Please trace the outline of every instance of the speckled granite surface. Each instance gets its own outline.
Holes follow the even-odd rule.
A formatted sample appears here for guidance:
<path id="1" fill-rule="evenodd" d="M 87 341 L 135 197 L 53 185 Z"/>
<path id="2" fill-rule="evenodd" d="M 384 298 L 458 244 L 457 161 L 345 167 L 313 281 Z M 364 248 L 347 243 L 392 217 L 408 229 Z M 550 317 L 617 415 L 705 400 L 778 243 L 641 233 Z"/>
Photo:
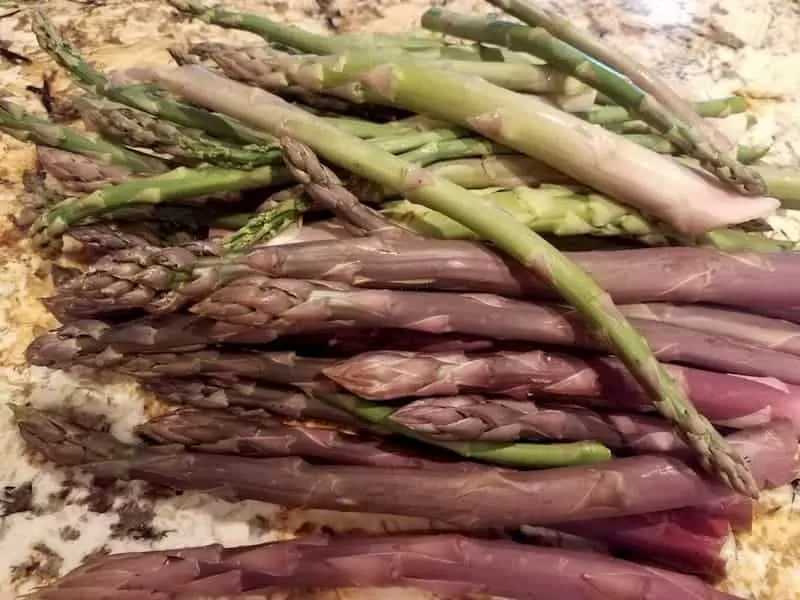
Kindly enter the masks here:
<path id="1" fill-rule="evenodd" d="M 114 494 L 91 492 L 78 481 L 64 487 L 64 474 L 24 457 L 7 409 L 0 408 L 0 487 L 5 486 L 0 504 L 8 514 L 0 519 L 0 600 L 12 599 L 44 579 L 73 568 L 90 553 L 217 542 L 239 544 L 288 535 L 313 524 L 374 530 L 416 528 L 430 525 L 419 520 L 335 515 L 318 511 L 288 511 L 255 502 L 233 505 L 199 494 L 156 499 L 138 487 L 121 487 Z M 774 133 L 777 142 L 769 160 L 779 163 L 798 163 L 800 150 L 800 2 L 788 0 L 566 0 L 556 4 L 579 24 L 607 38 L 682 87 L 691 97 L 702 98 L 738 91 L 750 97 L 760 120 L 761 135 Z M 36 302 L 50 288 L 44 265 L 3 221 L 0 225 L 0 407 L 9 402 L 31 402 L 38 406 L 67 405 L 102 413 L 111 419 L 113 432 L 122 438 L 155 407 L 130 383 L 109 375 L 105 385 L 24 365 L 23 352 L 31 338 L 54 324 Z M 158 0 L 58 0 L 45 3 L 51 14 L 100 65 L 119 69 L 140 60 L 165 61 L 164 47 L 182 38 L 253 39 L 175 17 L 170 9 Z M 749 599 L 790 600 L 800 597 L 800 527 L 788 489 L 766 498 L 753 534 L 739 538 L 732 553 L 732 575 L 725 587 Z M 422 0 L 297 0 L 275 1 L 237 0 L 229 5 L 255 12 L 262 11 L 315 28 L 402 30 L 410 27 L 429 2 Z M 25 6 L 4 8 L 8 0 L 0 0 L 0 39 L 9 49 L 32 59 L 34 64 L 17 66 L 0 59 L 0 90 L 35 109 L 37 105 L 24 86 L 38 81 L 51 66 L 36 48 Z M 31 148 L 0 136 L 0 214 L 14 213 L 22 171 L 32 163 Z M 469 0 L 437 1 L 456 10 L 486 10 L 486 4 Z M 395 594 L 359 592 L 357 598 L 426 598 L 427 594 L 399 592 Z M 67 83 L 58 79 L 57 90 Z"/>

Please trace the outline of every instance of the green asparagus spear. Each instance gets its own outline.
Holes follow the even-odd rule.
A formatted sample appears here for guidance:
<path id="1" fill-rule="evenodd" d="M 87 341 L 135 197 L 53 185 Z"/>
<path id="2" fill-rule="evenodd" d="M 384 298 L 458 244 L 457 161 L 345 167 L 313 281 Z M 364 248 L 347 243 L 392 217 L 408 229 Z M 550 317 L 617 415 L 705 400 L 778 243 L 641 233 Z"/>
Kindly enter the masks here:
<path id="1" fill-rule="evenodd" d="M 153 73 L 161 84 L 194 102 L 241 118 L 271 134 L 288 135 L 308 145 L 324 159 L 454 219 L 507 252 L 553 287 L 569 304 L 573 305 L 595 333 L 609 344 L 651 396 L 655 406 L 681 433 L 707 470 L 714 472 L 731 487 L 752 496 L 758 496 L 758 489 L 748 465 L 727 443 L 706 418 L 699 414 L 677 382 L 660 366 L 647 343 L 592 278 L 547 242 L 505 212 L 494 207 L 479 196 L 406 162 L 340 130 L 262 90 L 255 90 L 191 66 Z M 429 77 L 417 82 L 413 67 L 406 72 L 407 78 L 396 77 L 397 71 L 367 62 L 368 69 L 361 76 L 352 78 L 374 92 L 381 91 L 395 99 L 411 86 L 422 83 L 424 91 L 431 88 Z M 338 64 L 342 72 L 348 75 L 348 63 L 340 60 Z M 437 81 L 434 89 L 442 89 L 442 81 Z M 495 121 L 493 126 L 499 129 L 504 124 Z M 505 113 L 497 112 L 492 117 L 496 119 Z"/>
<path id="2" fill-rule="evenodd" d="M 561 186 L 546 185 L 536 189 L 523 187 L 508 191 L 499 191 L 483 196 L 490 202 L 507 212 L 538 233 L 560 236 L 592 235 L 597 236 L 630 237 L 649 245 L 666 245 L 670 243 L 670 236 L 636 212 L 601 195 L 593 193 L 582 194 Z M 441 239 L 476 239 L 476 235 L 470 230 L 437 212 L 405 200 L 386 203 L 382 212 L 396 222 L 416 232 Z M 707 245 L 729 251 L 747 251 L 775 252 L 794 249 L 795 244 L 779 241 L 733 229 L 722 229 L 709 232 L 701 241 L 701 245 Z"/>
<path id="3" fill-rule="evenodd" d="M 731 144 L 725 136 L 708 123 L 702 120 L 692 105 L 671 89 L 669 85 L 654 73 L 645 68 L 628 54 L 618 51 L 601 39 L 577 28 L 567 19 L 552 11 L 539 7 L 531 0 L 488 0 L 490 4 L 501 9 L 530 26 L 536 28 L 542 28 L 556 38 L 563 41 L 589 56 L 593 61 L 604 64 L 628 78 L 633 84 L 652 96 L 655 101 L 661 104 L 679 120 L 684 122 L 702 142 L 710 144 L 712 150 L 722 153 L 728 152 Z"/>
<path id="4" fill-rule="evenodd" d="M 250 171 L 216 168 L 190 169 L 181 167 L 162 175 L 132 181 L 108 188 L 98 190 L 85 197 L 65 199 L 39 218 L 32 226 L 30 232 L 33 243 L 45 248 L 54 244 L 65 231 L 86 219 L 130 205 L 158 204 L 195 196 L 265 187 L 291 181 L 291 176 L 287 169 L 280 167 L 264 166 Z"/>
<path id="5" fill-rule="evenodd" d="M 240 122 L 223 115 L 210 112 L 176 101 L 161 91 L 150 86 L 134 85 L 114 85 L 100 72 L 87 63 L 77 49 L 63 39 L 53 24 L 47 20 L 42 12 L 37 10 L 33 14 L 33 30 L 40 46 L 83 87 L 94 94 L 108 98 L 181 125 L 206 131 L 218 137 L 248 144 L 268 144 L 274 142 L 272 138 L 245 126 Z"/>
<path id="6" fill-rule="evenodd" d="M 732 95 L 710 100 L 694 102 L 692 106 L 697 115 L 707 118 L 711 117 L 721 118 L 747 111 L 747 101 L 743 96 Z M 621 123 L 632 118 L 631 112 L 620 106 L 605 106 L 588 112 L 583 116 L 587 121 L 601 125 Z"/>
<path id="7" fill-rule="evenodd" d="M 315 398 L 322 400 L 363 420 L 381 427 L 391 432 L 449 450 L 464 457 L 475 460 L 520 468 L 549 468 L 606 461 L 613 457 L 605 446 L 596 442 L 580 442 L 559 444 L 503 443 L 481 442 L 450 442 L 434 440 L 400 424 L 390 417 L 396 410 L 390 406 L 364 401 L 352 395 L 321 389 L 315 389 L 308 393 Z"/>
<path id="8" fill-rule="evenodd" d="M 200 130 L 186 128 L 131 107 L 101 98 L 86 95 L 76 100 L 76 106 L 83 120 L 108 138 L 130 146 L 144 147 L 185 160 L 208 163 L 214 166 L 251 169 L 266 164 L 274 164 L 280 160 L 280 149 L 275 145 L 252 145 L 240 146 L 213 139 Z"/>
<path id="9" fill-rule="evenodd" d="M 157 158 L 124 148 L 98 137 L 90 136 L 72 128 L 54 123 L 46 119 L 29 114 L 21 107 L 5 100 L 0 100 L 0 130 L 18 139 L 83 155 L 103 163 L 124 167 L 138 173 L 159 173 L 167 170 L 166 165 Z"/>
<path id="10" fill-rule="evenodd" d="M 658 153 L 667 154 L 680 154 L 680 150 L 673 144 L 664 138 L 660 136 L 652 134 L 629 134 L 624 137 L 634 142 Z M 750 164 L 759 160 L 768 153 L 772 146 L 771 144 L 767 144 L 756 146 L 739 146 L 737 149 L 737 160 L 744 164 Z M 765 181 L 769 193 L 770 189 L 769 183 Z"/>
<path id="11" fill-rule="evenodd" d="M 556 38 L 542 28 L 532 28 L 506 21 L 491 20 L 476 16 L 463 15 L 437 8 L 431 8 L 422 16 L 423 26 L 434 31 L 532 53 L 605 94 L 644 120 L 686 153 L 699 159 L 703 166 L 725 181 L 744 191 L 756 195 L 765 194 L 766 187 L 758 173 L 737 162 L 724 151 L 719 150 L 702 137 L 699 131 L 667 112 L 659 102 L 616 72 L 590 58 L 578 50 Z"/>

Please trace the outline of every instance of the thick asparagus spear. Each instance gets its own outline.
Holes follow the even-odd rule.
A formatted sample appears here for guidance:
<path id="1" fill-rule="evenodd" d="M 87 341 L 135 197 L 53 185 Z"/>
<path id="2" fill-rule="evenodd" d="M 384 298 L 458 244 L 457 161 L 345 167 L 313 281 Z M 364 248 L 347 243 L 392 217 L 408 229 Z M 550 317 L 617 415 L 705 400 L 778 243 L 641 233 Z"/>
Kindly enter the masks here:
<path id="1" fill-rule="evenodd" d="M 646 319 L 668 323 L 714 334 L 720 334 L 737 339 L 752 345 L 772 349 L 791 354 L 800 355 L 800 325 L 788 321 L 756 315 L 744 312 L 709 306 L 691 306 L 660 303 L 625 305 L 623 311 L 629 318 Z"/>
<path id="2" fill-rule="evenodd" d="M 218 453 L 254 457 L 287 457 L 294 456 L 336 464 L 415 469 L 420 468 L 470 470 L 471 465 L 450 460 L 430 458 L 396 444 L 362 435 L 342 432 L 327 428 L 285 424 L 259 410 L 233 413 L 228 410 L 198 409 L 180 409 L 152 419 L 136 428 L 136 432 L 150 442 L 167 445 L 179 444 L 194 452 Z"/>
<path id="3" fill-rule="evenodd" d="M 164 119 L 187 127 L 204 130 L 215 136 L 247 144 L 262 144 L 274 141 L 271 137 L 245 126 L 240 122 L 225 115 L 214 113 L 183 103 L 178 102 L 161 91 L 148 86 L 134 85 L 117 85 L 108 80 L 104 75 L 86 62 L 77 49 L 63 39 L 53 24 L 47 20 L 42 12 L 38 10 L 33 12 L 33 31 L 41 48 L 46 52 L 83 87 L 95 94 L 149 113 Z"/>
<path id="4" fill-rule="evenodd" d="M 532 96 L 521 95 L 498 87 L 485 81 L 436 68 L 433 64 L 407 59 L 383 60 L 365 53 L 333 57 L 305 58 L 276 52 L 274 64 L 289 76 L 313 90 L 340 94 L 356 101 L 382 101 L 466 127 L 494 141 L 538 159 L 599 191 L 657 217 L 687 236 L 696 236 L 708 230 L 768 215 L 777 207 L 777 201 L 767 197 L 748 198 L 669 158 L 658 155 L 636 144 L 552 107 Z M 265 110 L 276 102 L 267 92 L 251 88 L 247 102 L 243 100 L 247 88 L 236 82 L 225 81 L 231 92 L 230 103 L 218 95 L 210 99 L 203 91 L 222 88 L 223 78 L 191 66 L 159 73 L 159 83 L 181 95 L 190 94 L 193 101 L 246 119 L 245 109 L 261 104 Z M 266 127 L 262 114 L 252 111 L 247 122 Z M 587 138 L 597 154 L 594 160 L 586 160 Z M 673 182 L 668 193 L 655 183 L 666 178 Z M 432 79 L 438 83 L 432 90 L 428 84 Z M 594 167 L 595 159 L 604 169 Z"/>
<path id="5" fill-rule="evenodd" d="M 82 119 L 107 138 L 132 146 L 150 148 L 160 153 L 167 154 L 182 160 L 196 163 L 202 162 L 221 167 L 242 168 L 250 169 L 267 164 L 274 164 L 279 160 L 280 152 L 276 145 L 251 145 L 242 146 L 213 139 L 200 130 L 185 128 L 137 109 L 101 98 L 84 95 L 75 102 Z"/>
<path id="6" fill-rule="evenodd" d="M 599 413 L 582 407 L 564 406 L 537 407 L 532 401 L 504 398 L 489 398 L 473 395 L 423 398 L 402 406 L 392 413 L 391 420 L 434 440 L 453 441 L 474 441 L 509 442 L 523 439 L 561 441 L 596 440 L 613 449 L 627 449 L 639 454 L 685 450 L 686 447 L 663 420 L 628 414 Z"/>
<path id="7" fill-rule="evenodd" d="M 98 137 L 93 137 L 72 128 L 29 114 L 20 107 L 6 100 L 0 100 L 0 131 L 21 140 L 86 156 L 103 164 L 118 166 L 136 173 L 159 173 L 167 170 L 166 165 L 160 159 L 121 147 Z"/>
<path id="8" fill-rule="evenodd" d="M 32 600 L 100 600 L 108 596 L 101 589 L 126 600 L 202 598 L 262 597 L 262 593 L 297 588 L 418 588 L 445 598 L 487 594 L 517 600 L 544 600 L 556 594 L 565 600 L 600 600 L 617 595 L 636 600 L 652 600 L 671 600 L 677 593 L 707 600 L 737 600 L 734 596 L 719 591 L 693 577 L 624 561 L 593 552 L 541 547 L 502 540 L 486 540 L 450 534 L 429 535 L 313 537 L 226 549 L 219 545 L 104 557 L 77 569 L 32 595 Z"/>
<path id="9" fill-rule="evenodd" d="M 425 517 L 469 529 L 513 526 L 563 524 L 580 520 L 618 517 L 680 508 L 720 500 L 729 496 L 726 488 L 708 479 L 677 458 L 666 455 L 648 455 L 623 458 L 592 465 L 533 471 L 499 469 L 487 466 L 465 472 L 456 470 L 394 469 L 354 466 L 313 466 L 297 458 L 264 459 L 182 451 L 175 454 L 134 456 L 128 459 L 86 463 L 81 468 L 105 478 L 140 479 L 175 489 L 223 490 L 229 499 L 254 499 L 288 506 Z M 750 460 L 757 483 L 761 488 L 785 485 L 793 478 L 796 441 L 792 427 L 778 422 L 769 427 L 738 432 L 730 436 L 731 444 Z M 61 460 L 64 442 L 74 446 L 74 436 L 39 436 L 24 418 L 17 421 L 27 443 L 52 460 Z M 77 453 L 71 449 L 67 455 L 73 464 Z"/>
<path id="10" fill-rule="evenodd" d="M 701 143 L 710 144 L 712 150 L 724 153 L 730 149 L 730 141 L 718 130 L 700 118 L 699 111 L 677 93 L 655 73 L 649 70 L 629 55 L 619 51 L 599 38 L 577 28 L 567 19 L 553 11 L 538 6 L 531 0 L 487 0 L 492 4 L 534 28 L 542 28 L 555 37 L 585 53 L 596 62 L 602 63 L 615 70 L 651 96 L 651 100 L 661 104 L 689 127 L 692 135 Z"/>
<path id="11" fill-rule="evenodd" d="M 201 300 L 210 290 L 204 284 L 214 275 L 218 285 L 236 276 L 255 273 L 281 278 L 339 281 L 363 288 L 448 290 L 542 299 L 554 299 L 554 294 L 536 275 L 482 245 L 470 242 L 373 236 L 372 237 L 259 247 L 240 256 L 221 260 L 201 260 L 184 248 L 113 253 L 95 264 L 89 271 L 57 290 L 51 301 L 68 310 L 73 305 L 75 316 L 92 316 L 123 309 L 141 308 L 151 311 L 167 295 L 180 294 L 187 302 Z M 567 255 L 596 279 L 618 304 L 648 302 L 703 303 L 735 307 L 751 313 L 767 314 L 779 308 L 790 311 L 800 291 L 800 261 L 794 253 L 752 254 L 683 247 L 576 252 Z M 175 265 L 175 251 L 185 258 Z M 199 279 L 204 285 L 189 285 Z"/>

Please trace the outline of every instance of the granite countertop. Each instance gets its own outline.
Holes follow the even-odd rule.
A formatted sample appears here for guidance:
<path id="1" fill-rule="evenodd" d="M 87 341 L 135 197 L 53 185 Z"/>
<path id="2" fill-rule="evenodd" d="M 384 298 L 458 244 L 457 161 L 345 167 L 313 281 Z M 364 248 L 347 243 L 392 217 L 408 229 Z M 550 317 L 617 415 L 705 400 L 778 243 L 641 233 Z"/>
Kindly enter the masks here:
<path id="1" fill-rule="evenodd" d="M 12 599 L 38 583 L 73 568 L 87 556 L 109 552 L 218 542 L 231 545 L 282 537 L 327 525 L 340 530 L 355 528 L 378 531 L 431 526 L 424 520 L 290 510 L 255 502 L 229 504 L 198 493 L 166 498 L 134 484 L 105 490 L 89 489 L 81 478 L 65 479 L 65 474 L 24 455 L 8 410 L 0 408 L 0 516 L 0 600 Z M 793 0 L 563 0 L 557 8 L 668 78 L 688 95 L 698 99 L 738 92 L 747 96 L 759 118 L 758 135 L 775 135 L 771 163 L 800 163 L 800 2 Z M 91 380 L 25 365 L 24 350 L 32 338 L 55 325 L 37 301 L 50 290 L 47 266 L 2 218 L 0 227 L 0 404 L 30 402 L 39 407 L 69 406 L 104 414 L 111 423 L 111 432 L 123 439 L 131 439 L 131 427 L 161 408 L 129 382 L 108 374 L 102 386 Z M 56 0 L 43 3 L 51 15 L 98 65 L 117 69 L 142 61 L 167 61 L 164 47 L 188 38 L 253 40 L 249 37 L 177 18 L 162 0 Z M 731 550 L 732 574 L 725 588 L 744 597 L 762 600 L 792 600 L 800 596 L 800 531 L 790 490 L 781 490 L 764 499 L 753 533 L 739 537 Z M 225 5 L 253 12 L 265 12 L 316 29 L 399 31 L 409 28 L 430 2 L 419 0 L 233 0 Z M 0 0 L 0 45 L 33 61 L 18 66 L 0 57 L 0 92 L 39 110 L 34 98 L 24 87 L 39 84 L 43 75 L 53 68 L 37 48 L 29 27 L 28 3 Z M 33 164 L 32 148 L 0 135 L 0 217 L 18 211 L 22 171 Z M 454 10 L 485 11 L 487 4 L 468 0 L 436 1 Z M 407 599 L 432 598 L 427 593 L 397 594 Z M 65 90 L 67 81 L 56 78 L 55 91 Z M 359 593 L 358 598 L 372 598 L 373 594 Z"/>

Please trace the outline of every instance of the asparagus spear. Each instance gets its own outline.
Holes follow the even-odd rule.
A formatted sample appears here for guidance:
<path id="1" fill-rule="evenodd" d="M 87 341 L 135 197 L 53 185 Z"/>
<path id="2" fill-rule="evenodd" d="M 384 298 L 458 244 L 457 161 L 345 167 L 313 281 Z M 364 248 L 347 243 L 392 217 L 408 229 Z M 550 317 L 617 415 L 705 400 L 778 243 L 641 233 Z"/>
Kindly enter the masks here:
<path id="1" fill-rule="evenodd" d="M 39 145 L 58 149 L 85 156 L 106 165 L 114 165 L 138 173 L 160 173 L 167 169 L 166 165 L 157 158 L 118 146 L 101 138 L 89 136 L 75 129 L 29 114 L 20 107 L 6 100 L 0 100 L 0 131 L 23 141 L 29 141 Z"/>
<path id="2" fill-rule="evenodd" d="M 623 310 L 627 317 L 655 320 L 712 334 L 722 334 L 756 346 L 773 349 L 792 354 L 800 355 L 800 326 L 792 322 L 721 308 L 705 306 L 688 306 L 663 303 L 647 303 L 649 304 L 626 305 Z"/>
<path id="3" fill-rule="evenodd" d="M 95 264 L 89 271 L 57 291 L 50 301 L 66 308 L 76 306 L 75 316 L 89 316 L 122 309 L 153 309 L 169 293 L 179 293 L 189 301 L 199 301 L 210 291 L 206 284 L 214 275 L 218 285 L 240 275 L 258 273 L 276 278 L 338 281 L 363 288 L 447 290 L 541 299 L 554 299 L 553 291 L 526 269 L 481 245 L 470 242 L 373 236 L 372 237 L 259 247 L 237 257 L 201 260 L 184 248 L 176 251 L 186 257 L 180 265 L 174 265 L 174 249 L 114 253 Z M 574 252 L 567 255 L 599 281 L 618 304 L 646 302 L 701 303 L 729 306 L 757 314 L 768 314 L 780 307 L 788 311 L 799 294 L 800 263 L 794 253 L 757 254 L 731 253 L 699 248 L 669 247 L 626 250 Z M 199 279 L 204 285 L 189 285 Z"/>
<path id="4" fill-rule="evenodd" d="M 509 442 L 523 439 L 561 441 L 597 440 L 613 450 L 628 449 L 638 454 L 668 452 L 687 449 L 686 447 L 663 420 L 631 414 L 599 413 L 582 407 L 566 406 L 537 407 L 533 402 L 506 398 L 489 398 L 473 395 L 423 398 L 402 406 L 391 414 L 391 420 L 432 439 L 447 441 L 474 441 Z"/>
<path id="5" fill-rule="evenodd" d="M 586 91 L 588 87 L 575 79 L 567 76 L 549 66 L 521 62 L 490 62 L 467 60 L 440 59 L 435 62 L 439 68 L 480 77 L 504 88 L 526 93 L 576 95 Z M 190 52 L 215 63 L 227 77 L 251 85 L 279 93 L 282 88 L 291 85 L 284 75 L 269 68 L 271 53 L 262 46 L 252 46 L 238 47 L 225 44 L 204 42 L 191 47 Z"/>
<path id="6" fill-rule="evenodd" d="M 39 168 L 48 175 L 56 180 L 58 188 L 67 192 L 88 193 L 112 185 L 117 185 L 137 179 L 137 175 L 128 168 L 117 165 L 105 164 L 80 154 L 45 146 L 38 146 L 37 151 L 37 160 Z"/>
<path id="7" fill-rule="evenodd" d="M 320 459 L 337 464 L 359 464 L 367 466 L 406 468 L 447 468 L 447 462 L 421 461 L 418 456 L 380 442 L 326 429 L 282 425 L 270 419 L 259 418 L 258 415 L 232 416 L 224 411 L 212 413 L 191 409 L 175 412 L 139 427 L 139 433 L 163 443 L 187 444 L 195 451 L 268 457 L 295 456 Z M 527 453 L 527 458 L 517 460 L 518 466 L 547 466 L 560 466 L 609 459 L 611 454 L 597 443 L 559 444 L 542 447 L 538 461 L 534 456 L 539 447 L 529 444 L 516 444 L 444 443 L 443 447 L 453 449 L 459 454 L 472 458 L 497 457 L 501 452 L 510 457 L 512 452 Z M 450 466 L 458 469 L 460 465 L 450 462 Z M 494 458 L 489 462 L 504 462 Z M 427 442 L 427 435 L 420 438 Z"/>
<path id="8" fill-rule="evenodd" d="M 223 490 L 229 499 L 254 499 L 283 505 L 344 511 L 415 516 L 441 521 L 470 530 L 505 526 L 563 524 L 580 520 L 618 517 L 686 507 L 727 498 L 726 488 L 708 479 L 677 458 L 666 455 L 644 455 L 581 466 L 535 471 L 499 469 L 487 466 L 470 470 L 386 469 L 356 466 L 313 466 L 297 458 L 264 459 L 205 453 L 165 453 L 161 456 L 134 456 L 128 459 L 86 463 L 81 468 L 104 478 L 139 479 L 181 490 Z M 793 478 L 796 441 L 792 427 L 778 422 L 768 427 L 738 432 L 730 436 L 731 443 L 750 460 L 759 487 L 783 486 Z M 24 418 L 16 420 L 28 443 L 53 461 L 61 460 L 65 441 L 74 445 L 74 437 L 64 436 L 40 437 Z M 75 450 L 67 454 L 74 462 Z"/>
<path id="9" fill-rule="evenodd" d="M 699 117 L 710 118 L 723 118 L 735 114 L 746 112 L 748 106 L 746 98 L 737 94 L 708 100 L 691 103 L 693 113 Z M 604 106 L 587 112 L 583 117 L 589 122 L 603 125 L 621 123 L 627 121 L 632 118 L 631 112 L 621 106 Z M 587 52 L 587 50 L 580 48 L 583 52 Z M 686 117 L 680 117 L 687 121 Z"/>
<path id="10" fill-rule="evenodd" d="M 217 168 L 191 169 L 180 167 L 162 175 L 130 181 L 116 186 L 97 190 L 86 197 L 65 199 L 39 218 L 32 226 L 30 232 L 33 243 L 45 248 L 58 244 L 59 236 L 75 225 L 89 218 L 116 210 L 132 204 L 159 204 L 199 196 L 252 189 L 283 183 L 291 179 L 288 171 L 280 167 L 263 166 L 251 171 Z"/>
<path id="11" fill-rule="evenodd" d="M 563 402 L 594 404 L 617 410 L 621 407 L 634 411 L 647 410 L 646 394 L 618 361 L 606 358 L 589 358 L 543 351 L 507 352 L 484 354 L 465 354 L 461 352 L 427 353 L 423 351 L 410 352 L 381 350 L 364 353 L 324 367 L 324 374 L 348 391 L 369 400 L 388 400 L 396 398 L 446 396 L 465 394 L 492 394 L 524 399 L 531 395 L 541 398 L 553 397 Z M 772 420 L 787 419 L 800 428 L 799 387 L 787 384 L 774 386 L 774 379 L 746 378 L 676 365 L 665 365 L 700 410 L 713 422 L 725 427 L 740 428 L 763 424 Z"/>
<path id="12" fill-rule="evenodd" d="M 629 55 L 619 51 L 599 38 L 578 29 L 567 19 L 556 13 L 538 6 L 530 0 L 487 0 L 492 4 L 534 28 L 542 28 L 556 38 L 587 54 L 594 64 L 603 63 L 626 77 L 643 91 L 650 94 L 656 104 L 660 103 L 688 126 L 693 137 L 697 138 L 699 142 L 709 144 L 712 150 L 724 153 L 730 149 L 730 142 L 720 131 L 701 119 L 696 110 L 655 73 L 650 71 Z"/>
<path id="13" fill-rule="evenodd" d="M 203 452 L 267 458 L 295 456 L 334 464 L 371 466 L 384 468 L 431 469 L 471 469 L 469 464 L 427 457 L 401 446 L 363 435 L 341 432 L 327 428 L 285 424 L 259 410 L 231 412 L 226 410 L 199 409 L 180 409 L 152 419 L 136 428 L 137 434 L 152 443 L 165 445 L 178 444 L 193 452 Z"/>
<path id="14" fill-rule="evenodd" d="M 211 138 L 199 130 L 185 128 L 168 121 L 162 120 L 146 112 L 101 98 L 84 95 L 75 103 L 83 120 L 108 138 L 128 145 L 148 148 L 184 160 L 209 163 L 215 166 L 250 169 L 267 164 L 273 164 L 279 160 L 280 150 L 274 145 L 254 145 L 240 146 Z"/>
<path id="15" fill-rule="evenodd" d="M 650 134 L 625 134 L 627 139 L 661 154 L 680 154 L 680 149 L 661 136 Z M 770 151 L 772 144 L 765 144 L 756 146 L 738 146 L 736 149 L 736 156 L 738 161 L 745 165 L 749 165 L 763 158 Z M 765 181 L 768 193 L 771 193 L 769 183 Z M 760 169 L 754 169 L 760 174 Z"/>
<path id="16" fill-rule="evenodd" d="M 41 48 L 46 52 L 83 87 L 96 95 L 133 107 L 161 118 L 190 128 L 201 129 L 221 138 L 247 144 L 262 144 L 274 141 L 271 137 L 245 126 L 240 122 L 225 115 L 214 113 L 183 103 L 178 102 L 161 91 L 150 86 L 113 84 L 100 72 L 87 63 L 77 49 L 63 39 L 53 24 L 49 22 L 40 10 L 35 10 L 32 16 L 32 29 Z"/>
<path id="17" fill-rule="evenodd" d="M 363 422 L 344 411 L 304 393 L 265 385 L 255 380 L 222 378 L 175 378 L 161 377 L 143 382 L 144 388 L 150 391 L 163 401 L 177 405 L 216 409 L 241 407 L 251 409 L 256 408 L 286 419 L 301 420 L 315 420 L 328 422 L 354 429 L 364 429 Z"/>
<path id="18" fill-rule="evenodd" d="M 545 185 L 538 188 L 519 187 L 512 190 L 495 192 L 484 196 L 490 201 L 516 217 L 520 221 L 538 233 L 560 236 L 589 235 L 598 236 L 629 237 L 650 245 L 666 245 L 671 241 L 669 233 L 648 221 L 642 215 L 600 194 L 576 192 L 568 187 Z M 473 232 L 437 212 L 404 200 L 386 203 L 382 209 L 383 213 L 399 224 L 425 235 L 442 239 L 476 239 Z M 796 244 L 776 240 L 734 229 L 719 229 L 706 233 L 700 240 L 702 244 L 733 251 L 742 250 L 773 252 L 793 249 Z"/>
<path id="19" fill-rule="evenodd" d="M 231 548 L 218 545 L 104 557 L 75 570 L 53 584 L 37 591 L 32 600 L 68 600 L 77 596 L 86 600 L 101 600 L 108 592 L 119 598 L 142 600 L 146 598 L 211 597 L 259 596 L 265 591 L 299 588 L 414 588 L 447 598 L 483 594 L 519 600 L 542 600 L 556 594 L 565 600 L 597 600 L 617 594 L 636 600 L 644 599 L 641 590 L 646 588 L 649 600 L 668 600 L 679 593 L 709 600 L 737 600 L 734 596 L 720 592 L 696 578 L 613 558 L 594 552 L 541 547 L 502 540 L 486 540 L 451 534 L 313 537 Z"/>

